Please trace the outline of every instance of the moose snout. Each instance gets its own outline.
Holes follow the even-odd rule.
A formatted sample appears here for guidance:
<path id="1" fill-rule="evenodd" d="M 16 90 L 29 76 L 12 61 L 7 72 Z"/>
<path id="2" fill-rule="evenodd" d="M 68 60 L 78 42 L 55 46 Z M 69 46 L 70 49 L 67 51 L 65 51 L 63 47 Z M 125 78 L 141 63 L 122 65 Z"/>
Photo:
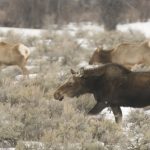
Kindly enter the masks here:
<path id="1" fill-rule="evenodd" d="M 64 96 L 60 94 L 62 93 L 57 92 L 54 93 L 54 97 L 57 101 L 58 100 L 62 101 L 64 97 Z"/>

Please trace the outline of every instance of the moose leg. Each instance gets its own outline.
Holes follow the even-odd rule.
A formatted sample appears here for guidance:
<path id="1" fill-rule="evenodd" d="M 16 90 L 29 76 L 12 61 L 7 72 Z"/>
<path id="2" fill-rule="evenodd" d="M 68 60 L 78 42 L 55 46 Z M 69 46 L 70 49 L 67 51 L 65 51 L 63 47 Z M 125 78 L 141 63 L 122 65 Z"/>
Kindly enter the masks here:
<path id="1" fill-rule="evenodd" d="M 122 121 L 122 112 L 120 107 L 118 106 L 111 106 L 111 108 L 115 117 L 115 120 L 117 124 L 120 124 Z"/>
<path id="2" fill-rule="evenodd" d="M 103 110 L 106 106 L 106 104 L 102 103 L 97 103 L 88 113 L 88 114 L 93 115 L 97 114 Z"/>

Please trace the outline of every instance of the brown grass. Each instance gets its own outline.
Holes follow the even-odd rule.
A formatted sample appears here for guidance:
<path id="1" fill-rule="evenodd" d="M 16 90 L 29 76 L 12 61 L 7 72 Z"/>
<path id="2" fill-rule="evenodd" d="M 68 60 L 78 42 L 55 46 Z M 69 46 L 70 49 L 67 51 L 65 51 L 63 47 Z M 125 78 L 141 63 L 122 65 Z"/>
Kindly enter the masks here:
<path id="1" fill-rule="evenodd" d="M 129 135 L 137 131 L 143 134 L 142 144 L 147 139 L 149 139 L 149 128 L 147 128 L 148 122 L 142 123 L 142 117 L 146 122 L 144 113 L 139 119 L 139 113 L 136 118 L 134 116 L 126 122 L 133 122 L 136 127 L 136 121 L 141 122 L 141 131 L 134 128 L 130 131 L 125 133 L 112 121 L 102 118 L 98 120 L 90 120 L 86 113 L 94 104 L 94 98 L 90 95 L 86 95 L 75 99 L 66 98 L 62 103 L 53 99 L 53 94 L 56 89 L 70 74 L 70 68 L 77 68 L 77 64 L 82 60 L 88 60 L 92 51 L 86 51 L 83 49 L 76 43 L 74 38 L 67 34 L 59 35 L 48 33 L 42 40 L 51 38 L 53 43 L 47 46 L 44 42 L 41 44 L 36 43 L 39 39 L 34 38 L 32 43 L 32 39 L 23 39 L 16 36 L 16 34 L 8 33 L 5 37 L 12 40 L 13 42 L 21 40 L 23 42 L 29 42 L 26 44 L 36 47 L 36 51 L 33 52 L 30 58 L 33 62 L 28 65 L 32 65 L 37 59 L 41 59 L 44 55 L 49 58 L 45 60 L 37 61 L 36 64 L 39 68 L 38 77 L 34 79 L 26 79 L 16 82 L 15 77 L 15 73 L 14 71 L 13 76 L 11 71 L 6 74 L 5 72 L 1 72 L 0 77 L 0 110 L 1 114 L 0 121 L 0 140 L 11 139 L 18 141 L 42 141 L 45 145 L 47 149 L 59 149 L 63 146 L 66 150 L 69 149 L 70 145 L 75 145 L 74 149 L 85 149 L 90 150 L 94 149 L 115 150 L 118 148 L 119 150 L 126 149 L 133 143 L 130 142 Z M 127 40 L 137 42 L 143 40 L 143 35 L 136 33 L 136 36 L 125 34 L 119 32 L 115 33 L 105 32 L 107 33 L 96 34 L 91 37 L 86 37 L 93 41 L 92 45 L 106 44 L 108 43 L 112 45 Z M 64 65 L 60 64 L 57 59 L 61 56 L 64 56 L 68 62 Z M 80 37 L 84 37 L 84 33 L 80 33 Z M 22 144 L 18 145 L 19 149 Z"/>

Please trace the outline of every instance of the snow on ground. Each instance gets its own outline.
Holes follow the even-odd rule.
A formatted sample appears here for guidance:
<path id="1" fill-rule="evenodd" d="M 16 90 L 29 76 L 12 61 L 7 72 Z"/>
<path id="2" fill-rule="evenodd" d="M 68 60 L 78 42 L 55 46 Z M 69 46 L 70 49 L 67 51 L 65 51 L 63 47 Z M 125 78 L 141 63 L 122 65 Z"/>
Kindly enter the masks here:
<path id="1" fill-rule="evenodd" d="M 57 29 L 53 28 L 54 25 L 52 25 L 52 29 L 54 29 L 51 31 L 55 31 L 58 34 L 64 34 L 66 32 L 73 36 L 74 36 L 80 31 L 84 31 L 88 33 L 89 35 L 93 35 L 93 34 L 98 32 L 102 32 L 104 31 L 104 27 L 99 25 L 95 23 L 88 22 L 84 23 L 84 22 L 82 23 L 77 23 L 79 24 L 73 23 L 69 23 L 69 24 L 64 26 L 61 28 Z M 150 38 L 150 21 L 146 22 L 140 22 L 125 24 L 118 24 L 117 26 L 117 30 L 124 32 L 127 32 L 131 30 L 134 30 L 142 32 L 147 38 Z M 35 29 L 19 28 L 1 27 L 0 28 L 0 32 L 5 33 L 10 32 L 8 31 L 13 31 L 17 33 L 19 33 L 24 36 L 40 36 L 41 34 L 46 32 L 48 30 L 40 29 Z"/>
<path id="2" fill-rule="evenodd" d="M 0 150 L 15 150 L 15 148 L 0 148 Z"/>
<path id="3" fill-rule="evenodd" d="M 77 33 L 82 31 L 87 33 L 87 34 L 92 36 L 94 34 L 100 32 L 104 32 L 104 30 L 103 26 L 99 26 L 98 24 L 90 23 L 81 23 L 79 24 L 71 23 L 67 25 L 62 27 L 61 29 L 57 29 L 57 28 L 52 31 L 53 32 L 59 35 L 59 34 L 63 34 L 67 33 L 71 35 L 72 37 L 76 37 Z M 142 33 L 148 38 L 150 38 L 150 21 L 148 22 L 142 22 L 144 23 L 139 22 L 135 23 L 121 25 L 120 23 L 117 27 L 117 30 L 124 32 L 129 32 L 132 30 L 140 31 Z M 36 29 L 15 28 L 1 27 L 0 27 L 0 33 L 2 33 L 6 34 L 6 33 L 11 31 L 26 37 L 34 37 L 32 36 L 40 37 L 44 32 L 45 34 L 46 30 Z M 35 60 L 29 60 L 31 65 L 27 66 L 28 69 L 32 71 L 34 69 L 38 70 L 38 68 L 37 64 L 42 61 L 45 61 L 50 58 L 48 58 L 45 56 L 42 57 L 44 58 L 38 58 Z M 86 49 L 89 48 L 90 45 L 88 39 L 84 38 L 77 38 L 76 40 L 78 44 L 82 47 Z M 95 118 L 99 118 L 103 113 L 106 118 L 107 118 L 114 121 L 115 119 L 113 113 L 108 110 L 108 108 L 107 108 L 103 110 L 102 113 L 96 116 L 95 117 Z M 130 111 L 135 110 L 134 108 L 126 107 L 121 107 L 123 116 L 123 120 L 125 120 Z M 83 61 L 81 62 L 83 63 L 78 64 L 78 68 L 87 66 L 87 62 Z M 22 75 L 18 75 L 14 78 L 16 79 L 16 83 L 24 78 L 23 77 Z M 39 75 L 37 74 L 30 74 L 29 77 L 29 79 L 33 79 L 37 77 Z M 37 41 L 40 42 L 46 42 L 47 45 L 50 45 L 51 41 L 52 43 L 51 39 L 46 40 L 48 41 Z M 15 148 L 0 148 L 0 150 L 15 150 Z M 59 72 L 59 76 L 62 77 L 64 74 L 64 72 Z M 31 52 L 32 52 L 36 50 L 35 47 L 31 47 Z M 146 113 L 150 114 L 150 110 L 147 110 Z M 4 71 L 6 71 L 6 69 L 1 70 Z M 7 69 L 8 69 L 9 72 L 9 66 Z M 0 39 L 3 40 L 3 38 Z"/>
<path id="4" fill-rule="evenodd" d="M 82 31 L 87 33 L 89 35 L 93 35 L 94 33 L 103 32 L 104 32 L 104 30 L 103 26 L 101 26 L 95 23 L 88 22 L 86 23 L 81 23 L 77 24 L 75 23 L 71 23 L 60 28 L 54 28 L 54 25 L 52 25 L 52 31 L 50 32 L 53 32 L 59 35 L 59 34 L 63 34 L 67 33 L 74 37 L 80 32 Z M 118 24 L 117 29 L 118 30 L 124 32 L 130 32 L 131 30 L 135 30 L 140 32 L 144 34 L 147 38 L 150 38 L 150 21 L 146 22 L 139 22 L 127 24 Z M 36 36 L 38 37 L 42 35 L 41 34 L 45 33 L 47 30 L 37 29 L 30 29 L 20 28 L 16 28 L 0 27 L 0 33 L 6 33 L 10 31 L 12 31 L 23 36 L 29 37 Z M 76 41 L 84 48 L 88 48 L 89 46 L 89 42 L 86 38 L 77 38 Z M 129 112 L 130 110 L 131 112 L 132 108 L 122 108 L 123 114 L 124 119 L 126 117 Z M 114 118 L 114 116 L 106 110 L 106 114 L 108 118 Z M 37 74 L 30 74 L 28 78 L 32 79 L 37 77 Z M 23 78 L 22 75 L 18 75 L 17 77 L 16 75 L 16 80 L 20 80 Z M 84 63 L 80 64 L 81 66 L 85 66 L 86 62 L 82 62 Z M 45 42 L 49 43 L 48 44 L 53 41 L 49 40 Z M 36 48 L 32 47 L 32 51 L 36 50 L 34 49 Z M 28 68 L 31 69 L 32 67 L 32 66 Z M 104 112 L 105 114 L 105 109 Z M 41 42 L 43 42 L 42 40 Z"/>
<path id="5" fill-rule="evenodd" d="M 115 118 L 112 111 L 111 110 L 111 109 L 106 108 L 99 114 L 91 117 L 93 118 L 100 119 L 102 115 L 103 116 L 105 117 L 103 118 L 106 118 L 110 120 L 113 120 L 115 123 Z M 121 107 L 122 113 L 123 114 L 122 117 L 123 121 L 127 119 L 127 117 L 131 111 L 138 110 L 136 108 L 126 107 Z M 142 108 L 138 108 L 139 111 L 143 111 L 143 109 L 145 114 L 149 114 L 150 116 L 150 109 L 146 110 L 145 110 Z"/>
<path id="6" fill-rule="evenodd" d="M 139 22 L 127 24 L 121 25 L 120 23 L 117 27 L 117 30 L 124 32 L 129 32 L 130 30 L 134 30 L 139 31 L 144 34 L 147 38 L 150 38 L 150 21 L 148 22 Z"/>
<path id="7" fill-rule="evenodd" d="M 101 118 L 101 114 L 102 115 L 106 118 L 110 120 L 116 121 L 115 120 L 115 118 L 112 111 L 110 110 L 112 109 L 105 108 L 101 113 L 95 116 L 92 116 L 92 118 L 96 118 L 97 119 Z M 125 120 L 130 112 L 136 109 L 137 108 L 125 107 L 121 107 L 122 112 L 123 116 L 123 120 Z M 137 109 L 140 110 L 144 110 L 141 108 Z"/>
<path id="8" fill-rule="evenodd" d="M 71 34 L 72 35 L 76 35 L 76 33 L 80 32 L 78 31 L 83 31 L 90 35 L 93 35 L 95 33 L 104 31 L 104 28 L 101 26 L 95 23 L 87 22 L 85 23 L 81 23 L 77 24 L 73 23 L 69 23 L 65 28 L 65 30 L 69 31 Z"/>
<path id="9" fill-rule="evenodd" d="M 23 36 L 31 37 L 35 36 L 39 36 L 47 30 L 37 29 L 32 29 L 22 28 L 18 28 L 4 27 L 0 27 L 0 32 L 5 34 L 5 33 L 13 31 L 14 32 L 19 34 Z"/>
<path id="10" fill-rule="evenodd" d="M 88 40 L 85 38 L 80 38 L 76 39 L 76 40 L 78 44 L 79 45 L 83 48 L 85 49 L 89 49 L 89 47 L 91 47 Z"/>
<path id="11" fill-rule="evenodd" d="M 95 33 L 104 32 L 104 27 L 95 23 L 87 22 L 83 22 L 81 23 L 70 23 L 67 25 L 62 26 L 61 28 L 56 28 L 55 26 L 57 25 L 51 25 L 51 28 L 48 30 L 40 29 L 36 29 L 18 28 L 0 27 L 0 33 L 4 33 L 4 34 L 10 31 L 12 31 L 23 36 L 31 37 L 36 36 L 34 37 L 39 37 L 46 32 L 49 31 L 56 34 L 61 35 L 66 33 L 73 37 L 75 37 L 78 33 L 83 32 L 90 36 L 94 35 Z M 150 21 L 146 22 L 139 22 L 127 24 L 118 24 L 117 29 L 119 31 L 125 32 L 129 32 L 134 30 L 138 31 L 142 33 L 147 37 L 145 38 L 150 38 Z M 83 48 L 88 49 L 90 46 L 88 39 L 84 38 L 77 38 L 76 40 L 79 45 Z M 49 44 L 50 41 L 46 42 Z M 3 38 L 0 39 L 3 40 Z"/>
<path id="12" fill-rule="evenodd" d="M 25 78 L 23 75 L 18 75 L 14 78 L 18 81 L 19 81 Z M 29 77 L 27 78 L 31 79 L 35 79 L 37 76 L 37 74 L 29 74 Z"/>
<path id="13" fill-rule="evenodd" d="M 67 32 L 68 33 L 72 36 L 75 37 L 77 33 L 83 31 L 81 32 L 85 32 L 89 35 L 93 35 L 95 33 L 104 31 L 104 28 L 101 26 L 95 23 L 89 22 L 84 22 L 80 23 L 76 24 L 78 23 L 70 23 L 67 25 L 62 26 L 60 29 L 56 30 L 56 33 L 61 35 Z"/>

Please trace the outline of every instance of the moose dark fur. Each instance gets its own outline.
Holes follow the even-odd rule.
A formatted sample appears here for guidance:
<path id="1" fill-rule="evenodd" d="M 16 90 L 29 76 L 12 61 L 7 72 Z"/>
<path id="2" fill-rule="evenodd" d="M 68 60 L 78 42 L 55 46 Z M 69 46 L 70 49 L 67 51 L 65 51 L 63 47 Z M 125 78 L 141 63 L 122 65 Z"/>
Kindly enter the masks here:
<path id="1" fill-rule="evenodd" d="M 115 119 L 117 123 L 121 123 L 122 119 L 122 112 L 120 106 L 129 107 L 141 108 L 150 105 L 150 72 L 132 72 L 124 67 L 120 65 L 110 63 L 112 64 L 107 64 L 90 69 L 81 69 L 80 73 L 76 73 L 72 70 L 72 76 L 61 86 L 56 90 L 54 94 L 54 98 L 58 100 L 62 100 L 63 99 L 65 95 L 71 97 L 77 97 L 83 94 L 90 93 L 92 93 L 97 103 L 89 112 L 89 114 L 97 114 L 103 110 L 104 108 L 109 107 L 111 108 L 115 117 Z"/>

